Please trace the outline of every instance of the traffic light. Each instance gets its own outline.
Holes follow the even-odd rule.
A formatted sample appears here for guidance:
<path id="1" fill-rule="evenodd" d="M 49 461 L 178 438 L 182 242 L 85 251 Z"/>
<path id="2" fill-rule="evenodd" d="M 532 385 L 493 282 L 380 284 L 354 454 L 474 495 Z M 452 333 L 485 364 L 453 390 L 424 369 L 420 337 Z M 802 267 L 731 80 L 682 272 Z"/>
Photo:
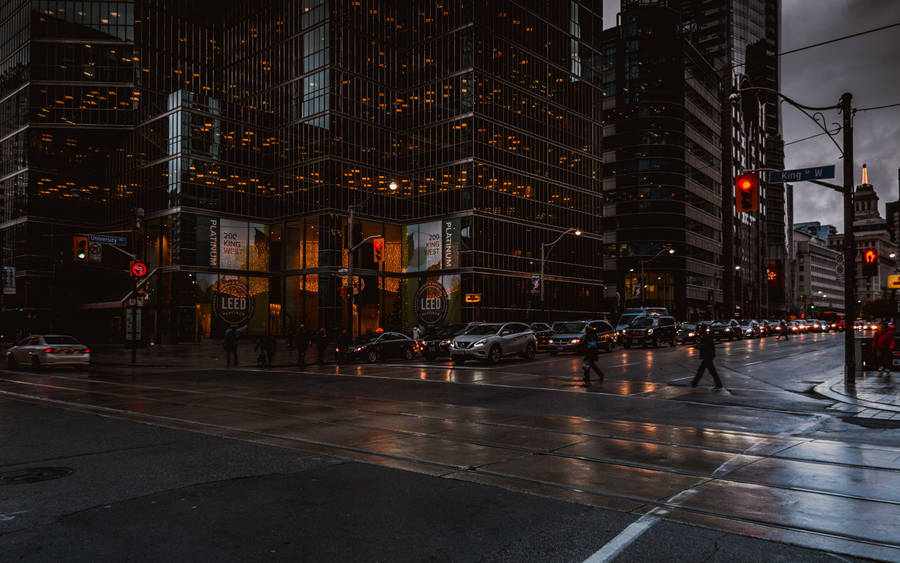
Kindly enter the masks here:
<path id="1" fill-rule="evenodd" d="M 373 261 L 378 264 L 383 263 L 384 259 L 384 237 L 373 239 Z"/>
<path id="2" fill-rule="evenodd" d="M 737 212 L 746 212 L 757 211 L 759 206 L 759 191 L 758 178 L 756 173 L 748 173 L 735 176 L 735 203 Z"/>
<path id="3" fill-rule="evenodd" d="M 73 236 L 73 254 L 75 262 L 88 262 L 88 238 L 83 236 Z"/>
<path id="4" fill-rule="evenodd" d="M 863 251 L 861 256 L 862 262 L 862 275 L 868 277 L 877 276 L 878 274 L 879 254 L 877 249 L 868 249 Z"/>

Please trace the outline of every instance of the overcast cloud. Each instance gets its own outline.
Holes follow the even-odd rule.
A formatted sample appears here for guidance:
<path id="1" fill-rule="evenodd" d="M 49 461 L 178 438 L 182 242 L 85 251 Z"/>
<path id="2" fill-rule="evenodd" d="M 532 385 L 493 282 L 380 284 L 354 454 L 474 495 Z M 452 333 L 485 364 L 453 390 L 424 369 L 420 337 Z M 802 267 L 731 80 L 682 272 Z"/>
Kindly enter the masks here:
<path id="1" fill-rule="evenodd" d="M 836 104 L 842 93 L 848 91 L 853 94 L 853 104 L 857 109 L 900 102 L 900 28 L 892 28 L 782 57 L 782 92 L 803 104 L 821 106 Z M 796 48 L 900 21 L 900 3 L 896 0 L 782 0 L 782 52 Z M 898 169 L 900 165 L 900 107 L 857 113 L 854 122 L 855 184 L 860 183 L 862 163 L 868 164 L 868 178 L 879 194 L 881 214 L 885 215 L 884 202 L 898 200 Z M 843 231 L 842 197 L 839 193 L 807 183 L 797 183 L 795 187 L 794 222 L 819 220 L 825 224 L 833 224 Z M 836 183 L 842 183 L 842 161 L 836 147 L 824 136 L 785 147 L 787 168 L 800 168 L 814 165 L 837 164 Z M 821 131 L 807 117 L 785 103 L 783 109 L 783 135 L 787 143 Z M 841 116 L 836 112 L 827 112 L 828 123 L 841 122 Z"/>
<path id="2" fill-rule="evenodd" d="M 900 26 L 782 57 L 782 93 L 805 105 L 824 106 L 838 103 L 842 92 L 852 92 L 854 108 L 863 108 L 900 102 Z M 782 52 L 900 21 L 900 0 L 782 0 Z M 855 183 L 860 183 L 862 163 L 868 164 L 868 177 L 880 196 L 880 211 L 885 216 L 885 202 L 899 200 L 898 173 L 900 166 L 900 107 L 857 113 L 854 121 Z M 839 193 L 808 183 L 796 183 L 795 187 L 794 222 L 817 220 L 843 229 L 842 197 Z M 786 146 L 786 169 L 832 164 L 837 166 L 835 183 L 842 183 L 842 161 L 835 145 L 825 136 Z M 786 143 L 821 132 L 816 125 L 794 108 L 783 104 L 783 135 Z M 604 27 L 615 26 L 619 0 L 604 0 Z M 826 113 L 827 123 L 841 122 L 841 115 L 834 111 Z"/>

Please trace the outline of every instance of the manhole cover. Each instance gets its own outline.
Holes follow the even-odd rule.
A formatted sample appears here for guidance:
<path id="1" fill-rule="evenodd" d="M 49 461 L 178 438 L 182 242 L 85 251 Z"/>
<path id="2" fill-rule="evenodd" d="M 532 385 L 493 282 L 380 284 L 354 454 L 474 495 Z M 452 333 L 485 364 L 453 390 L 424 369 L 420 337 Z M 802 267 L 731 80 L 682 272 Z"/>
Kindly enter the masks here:
<path id="1" fill-rule="evenodd" d="M 73 473 L 73 469 L 62 467 L 44 467 L 42 468 L 29 468 L 15 471 L 0 473 L 0 485 L 9 485 L 33 483 L 43 481 L 51 480 L 65 477 Z"/>

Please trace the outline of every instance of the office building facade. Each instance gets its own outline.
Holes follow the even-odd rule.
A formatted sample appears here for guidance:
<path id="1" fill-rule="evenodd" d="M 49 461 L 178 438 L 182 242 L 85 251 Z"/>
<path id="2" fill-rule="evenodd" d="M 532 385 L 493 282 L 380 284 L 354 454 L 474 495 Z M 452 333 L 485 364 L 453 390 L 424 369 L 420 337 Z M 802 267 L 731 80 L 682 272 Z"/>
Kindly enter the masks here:
<path id="1" fill-rule="evenodd" d="M 3 300 L 9 322 L 38 329 L 88 327 L 113 340 L 121 337 L 122 307 L 135 297 L 143 304 L 144 340 L 181 341 L 220 336 L 226 325 L 246 326 L 249 333 L 285 333 L 297 325 L 352 328 L 353 332 L 475 320 L 532 320 L 591 315 L 610 308 L 604 297 L 600 213 L 602 89 L 599 75 L 601 18 L 592 2 L 566 2 L 563 7 L 525 2 L 398 3 L 382 0 L 266 0 L 255 3 L 152 0 L 79 2 L 26 0 L 4 4 L 0 29 L 8 47 L 0 59 L 4 154 L 11 154 L 2 180 L 4 266 L 15 268 L 15 292 Z M 94 242 L 88 263 L 74 261 L 72 235 L 103 234 L 126 239 L 122 245 Z M 131 252 L 152 272 L 135 295 L 126 272 Z M 371 237 L 384 238 L 383 261 L 375 261 Z M 353 279 L 345 273 L 353 246 Z"/>

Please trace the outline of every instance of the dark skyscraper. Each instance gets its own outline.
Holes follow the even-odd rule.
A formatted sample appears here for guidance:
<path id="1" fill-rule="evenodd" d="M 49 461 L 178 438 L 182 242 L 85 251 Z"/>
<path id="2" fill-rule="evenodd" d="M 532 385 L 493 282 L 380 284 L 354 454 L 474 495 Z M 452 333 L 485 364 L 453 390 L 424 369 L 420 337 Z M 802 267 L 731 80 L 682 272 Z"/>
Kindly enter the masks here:
<path id="1" fill-rule="evenodd" d="M 143 287 L 145 339 L 188 340 L 219 335 L 227 324 L 247 325 L 250 332 L 281 331 L 302 321 L 310 328 L 352 323 L 354 331 L 475 320 L 524 320 L 596 313 L 605 308 L 601 263 L 601 80 L 598 72 L 601 19 L 592 2 L 460 2 L 449 4 L 371 0 L 264 0 L 256 3 L 137 0 L 130 2 L 29 1 L 5 3 L 0 13 L 3 134 L 3 265 L 17 267 L 17 294 L 4 296 L 9 322 L 43 328 L 94 327 L 112 341 L 132 282 L 124 272 L 131 251 L 154 272 Z M 128 238 L 122 253 L 104 245 L 88 264 L 73 262 L 71 235 L 103 233 Z M 546 255 L 543 304 L 539 301 L 541 245 L 560 240 Z M 373 261 L 372 236 L 384 236 L 384 262 Z M 355 247 L 353 281 L 343 275 L 350 247 Z M 352 205 L 355 224 L 346 225 Z"/>

